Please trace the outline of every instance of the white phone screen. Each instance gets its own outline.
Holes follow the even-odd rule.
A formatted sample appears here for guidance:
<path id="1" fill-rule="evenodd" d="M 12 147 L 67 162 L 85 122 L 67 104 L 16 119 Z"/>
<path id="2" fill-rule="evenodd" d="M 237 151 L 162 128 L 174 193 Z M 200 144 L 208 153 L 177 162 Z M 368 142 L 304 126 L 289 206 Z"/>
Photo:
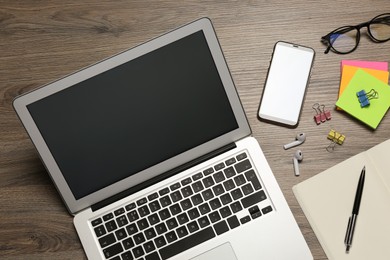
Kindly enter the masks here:
<path id="1" fill-rule="evenodd" d="M 309 81 L 315 51 L 311 48 L 284 42 L 277 42 L 275 45 L 269 70 L 262 96 L 259 112 L 259 118 L 290 126 L 297 126 L 307 86 Z"/>

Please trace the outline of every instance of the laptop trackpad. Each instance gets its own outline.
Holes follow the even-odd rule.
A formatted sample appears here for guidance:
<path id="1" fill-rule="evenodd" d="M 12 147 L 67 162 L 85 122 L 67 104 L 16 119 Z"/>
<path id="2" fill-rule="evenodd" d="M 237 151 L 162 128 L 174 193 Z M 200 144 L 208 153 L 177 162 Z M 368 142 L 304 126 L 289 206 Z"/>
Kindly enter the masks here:
<path id="1" fill-rule="evenodd" d="M 200 255 L 196 256 L 195 258 L 191 258 L 191 260 L 213 260 L 217 259 L 232 260 L 237 260 L 236 256 L 230 243 L 225 243 Z"/>

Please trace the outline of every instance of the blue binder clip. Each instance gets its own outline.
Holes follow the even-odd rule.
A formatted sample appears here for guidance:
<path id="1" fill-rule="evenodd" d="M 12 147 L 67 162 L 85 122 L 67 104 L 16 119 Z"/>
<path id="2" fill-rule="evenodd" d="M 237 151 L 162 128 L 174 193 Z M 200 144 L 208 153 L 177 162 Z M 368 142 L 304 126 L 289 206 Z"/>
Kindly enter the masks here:
<path id="1" fill-rule="evenodd" d="M 361 106 L 362 107 L 366 107 L 370 105 L 370 100 L 372 99 L 376 99 L 379 97 L 378 92 L 373 89 L 370 90 L 370 91 L 366 93 L 366 91 L 364 90 L 359 91 L 356 93 Z"/>

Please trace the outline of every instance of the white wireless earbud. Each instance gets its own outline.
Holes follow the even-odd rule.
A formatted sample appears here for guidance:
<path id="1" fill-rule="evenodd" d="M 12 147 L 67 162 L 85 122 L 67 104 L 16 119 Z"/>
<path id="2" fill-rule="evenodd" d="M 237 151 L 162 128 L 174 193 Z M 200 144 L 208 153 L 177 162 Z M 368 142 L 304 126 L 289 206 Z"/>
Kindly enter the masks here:
<path id="1" fill-rule="evenodd" d="M 301 160 L 302 162 L 303 156 L 303 155 L 301 151 L 299 150 L 298 149 L 294 155 L 293 160 L 293 161 L 295 176 L 299 176 L 300 174 L 299 169 L 299 165 L 298 165 Z"/>
<path id="2" fill-rule="evenodd" d="M 303 141 L 304 143 L 306 139 L 306 135 L 305 133 L 301 133 L 296 136 L 296 141 L 292 142 L 288 144 L 284 145 L 284 149 L 286 150 L 293 147 L 297 146 L 303 143 Z"/>

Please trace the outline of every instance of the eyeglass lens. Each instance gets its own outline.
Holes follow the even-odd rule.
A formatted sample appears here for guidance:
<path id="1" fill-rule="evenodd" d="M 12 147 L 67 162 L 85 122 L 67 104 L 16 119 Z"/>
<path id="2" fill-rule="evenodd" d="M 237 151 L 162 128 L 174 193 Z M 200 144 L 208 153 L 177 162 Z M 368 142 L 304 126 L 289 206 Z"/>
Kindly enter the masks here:
<path id="1" fill-rule="evenodd" d="M 343 53 L 348 53 L 353 51 L 357 46 L 359 41 L 360 35 L 358 27 L 352 26 L 345 26 L 337 29 L 329 35 L 329 42 L 332 47 L 336 52 Z M 382 42 L 386 41 L 390 39 L 390 14 L 385 14 L 376 17 L 367 24 L 368 32 L 371 38 L 376 42 Z"/>

